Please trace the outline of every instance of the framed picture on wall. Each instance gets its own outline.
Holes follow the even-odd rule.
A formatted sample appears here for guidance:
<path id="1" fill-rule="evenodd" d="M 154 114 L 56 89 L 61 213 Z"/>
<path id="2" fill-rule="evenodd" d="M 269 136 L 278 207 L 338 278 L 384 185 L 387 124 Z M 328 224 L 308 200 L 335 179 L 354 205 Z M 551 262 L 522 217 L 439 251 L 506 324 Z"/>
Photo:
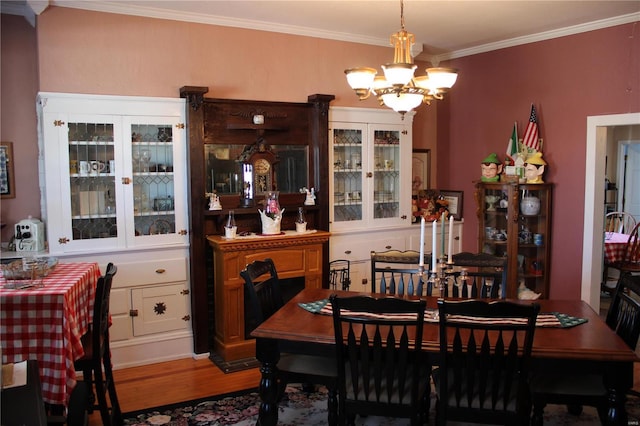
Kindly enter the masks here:
<path id="1" fill-rule="evenodd" d="M 412 153 L 412 189 L 414 193 L 422 189 L 426 189 L 430 188 L 430 149 L 414 149 Z"/>
<path id="2" fill-rule="evenodd" d="M 0 198 L 4 199 L 9 198 L 15 198 L 14 168 L 12 146 L 12 142 L 0 142 Z"/>
<path id="3" fill-rule="evenodd" d="M 440 190 L 440 196 L 445 199 L 448 203 L 448 209 L 449 213 L 453 216 L 455 220 L 462 220 L 463 198 L 463 191 Z"/>

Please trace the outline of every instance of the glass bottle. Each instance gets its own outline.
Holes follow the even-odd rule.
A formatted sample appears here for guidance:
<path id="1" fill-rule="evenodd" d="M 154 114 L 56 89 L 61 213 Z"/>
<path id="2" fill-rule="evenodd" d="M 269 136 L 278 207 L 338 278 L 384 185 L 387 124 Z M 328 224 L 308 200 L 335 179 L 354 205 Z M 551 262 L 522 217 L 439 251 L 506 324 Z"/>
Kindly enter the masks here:
<path id="1" fill-rule="evenodd" d="M 274 218 L 281 215 L 280 207 L 278 197 L 280 192 L 276 191 L 271 191 L 267 193 L 266 200 L 265 212 L 269 217 Z"/>
<path id="2" fill-rule="evenodd" d="M 306 232 L 306 227 L 307 223 L 305 218 L 304 211 L 302 207 L 298 207 L 298 213 L 296 221 L 296 231 L 300 233 L 305 232 Z"/>
<path id="3" fill-rule="evenodd" d="M 234 210 L 230 210 L 226 225 L 225 226 L 225 238 L 232 239 L 236 237 L 237 228 L 234 215 Z"/>
<path id="4" fill-rule="evenodd" d="M 306 223 L 306 219 L 305 219 L 303 207 L 299 207 L 298 209 L 298 213 L 296 221 L 296 223 Z"/>

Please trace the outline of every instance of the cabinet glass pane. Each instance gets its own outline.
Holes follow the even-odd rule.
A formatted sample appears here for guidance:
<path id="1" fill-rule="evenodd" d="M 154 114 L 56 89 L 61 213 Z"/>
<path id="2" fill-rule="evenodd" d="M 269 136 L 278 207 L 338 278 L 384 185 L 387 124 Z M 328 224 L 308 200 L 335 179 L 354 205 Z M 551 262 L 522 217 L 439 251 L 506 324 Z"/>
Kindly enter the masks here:
<path id="1" fill-rule="evenodd" d="M 356 220 L 362 220 L 363 215 L 362 208 L 363 186 L 362 175 L 363 171 L 362 162 L 362 145 L 363 135 L 360 129 L 334 129 L 333 158 L 333 188 L 334 198 L 333 202 L 334 214 L 334 222 L 340 222 Z"/>
<path id="2" fill-rule="evenodd" d="M 398 168 L 400 157 L 400 131 L 374 130 L 374 184 L 373 215 L 374 219 L 393 218 L 399 216 L 400 172 Z"/>
<path id="3" fill-rule="evenodd" d="M 159 234 L 170 234 L 175 233 L 174 188 L 173 134 L 171 125 L 164 123 L 156 124 L 132 124 L 131 129 L 131 164 L 133 179 L 133 202 L 135 235 L 139 236 Z"/>
<path id="4" fill-rule="evenodd" d="M 525 284 L 529 288 L 539 291 L 540 286 L 537 282 L 546 274 L 545 256 L 547 240 L 549 236 L 547 226 L 549 222 L 545 215 L 549 194 L 549 190 L 534 190 L 535 185 L 529 185 L 528 189 L 520 190 L 520 214 L 518 224 L 519 228 L 518 243 L 518 275 L 520 279 L 524 279 Z"/>
<path id="5" fill-rule="evenodd" d="M 69 184 L 71 205 L 72 239 L 77 240 L 96 239 L 117 237 L 117 221 L 116 216 L 115 193 L 114 129 L 112 123 L 90 123 L 70 122 L 68 127 Z"/>

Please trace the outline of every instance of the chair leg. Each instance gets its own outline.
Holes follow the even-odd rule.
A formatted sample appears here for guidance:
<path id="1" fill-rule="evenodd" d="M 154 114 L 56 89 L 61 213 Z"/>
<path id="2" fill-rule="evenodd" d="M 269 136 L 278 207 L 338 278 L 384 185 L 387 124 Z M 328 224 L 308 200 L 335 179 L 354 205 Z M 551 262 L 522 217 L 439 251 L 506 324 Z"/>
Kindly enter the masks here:
<path id="1" fill-rule="evenodd" d="M 332 386 L 333 387 L 327 387 L 328 391 L 328 422 L 329 426 L 336 426 L 338 423 L 338 402 L 336 389 Z"/>
<path id="2" fill-rule="evenodd" d="M 531 426 L 542 426 L 543 424 L 543 418 L 544 408 L 546 404 L 543 402 L 538 401 L 534 401 L 533 405 L 531 421 Z"/>
<path id="3" fill-rule="evenodd" d="M 102 371 L 101 366 L 96 366 L 95 369 L 94 381 L 95 389 L 102 422 L 103 422 L 103 426 L 111 426 L 111 420 L 107 403 L 106 396 L 105 388 L 105 384 Z"/>
<path id="4" fill-rule="evenodd" d="M 91 414 L 93 413 L 96 402 L 96 398 L 95 394 L 93 390 L 93 370 L 90 366 L 83 368 L 83 380 L 86 384 L 86 387 L 89 393 L 88 397 L 87 410 L 88 413 Z"/>
<path id="5" fill-rule="evenodd" d="M 108 347 L 103 358 L 103 365 L 105 376 L 105 382 L 109 396 L 111 416 L 110 415 L 112 425 L 119 425 L 122 423 L 121 412 L 117 395 L 115 385 L 110 357 L 110 351 Z"/>

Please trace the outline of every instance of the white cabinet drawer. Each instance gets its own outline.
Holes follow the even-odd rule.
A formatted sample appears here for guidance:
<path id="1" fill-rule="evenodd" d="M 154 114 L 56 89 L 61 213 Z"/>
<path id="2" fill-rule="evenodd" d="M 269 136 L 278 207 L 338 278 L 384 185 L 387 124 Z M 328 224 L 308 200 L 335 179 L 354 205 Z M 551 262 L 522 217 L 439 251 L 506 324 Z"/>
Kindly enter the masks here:
<path id="1" fill-rule="evenodd" d="M 405 249 L 405 235 L 393 235 L 392 232 L 374 236 L 370 235 L 345 235 L 344 237 L 338 236 L 332 237 L 330 241 L 330 260 L 341 259 L 345 259 L 353 261 L 366 260 L 370 260 L 370 251 L 384 251 L 392 249 L 401 250 Z"/>
<path id="2" fill-rule="evenodd" d="M 187 263 L 186 258 L 177 258 L 173 259 L 167 259 L 146 261 L 131 263 L 123 263 L 117 264 L 118 269 L 117 273 L 114 277 L 114 287 L 125 287 L 174 282 L 182 282 L 187 281 Z"/>

